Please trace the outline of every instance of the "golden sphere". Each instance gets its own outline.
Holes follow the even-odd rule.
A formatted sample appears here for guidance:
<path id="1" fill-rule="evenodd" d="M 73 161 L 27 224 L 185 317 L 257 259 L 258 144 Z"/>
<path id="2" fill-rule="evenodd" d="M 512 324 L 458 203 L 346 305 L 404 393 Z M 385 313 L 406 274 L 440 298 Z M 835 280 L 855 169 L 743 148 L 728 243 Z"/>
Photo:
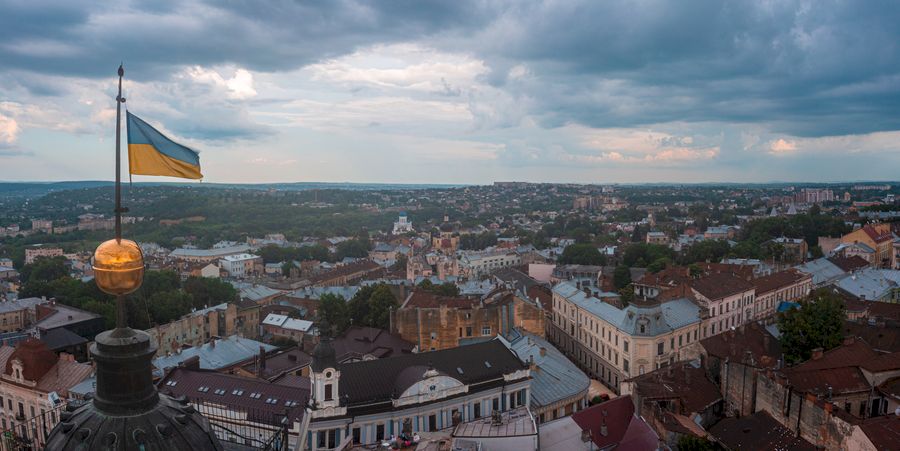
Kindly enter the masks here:
<path id="1" fill-rule="evenodd" d="M 112 239 L 101 244 L 95 251 L 93 267 L 94 271 L 94 277 L 98 287 L 104 292 L 115 295 L 124 295 L 135 291 L 141 286 L 144 269 L 143 255 L 141 249 L 134 241 L 123 239 L 119 241 Z"/>

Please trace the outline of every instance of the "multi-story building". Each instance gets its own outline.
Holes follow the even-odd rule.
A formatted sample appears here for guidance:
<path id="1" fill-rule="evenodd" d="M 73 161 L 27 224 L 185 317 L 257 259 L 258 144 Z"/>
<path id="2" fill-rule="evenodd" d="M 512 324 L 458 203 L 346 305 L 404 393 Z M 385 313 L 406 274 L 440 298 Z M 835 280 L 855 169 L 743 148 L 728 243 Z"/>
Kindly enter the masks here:
<path id="1" fill-rule="evenodd" d="M 209 249 L 183 248 L 177 248 L 170 253 L 168 257 L 178 260 L 209 263 L 219 260 L 227 256 L 247 253 L 250 249 L 250 246 L 245 244 L 234 244 L 236 245 Z"/>
<path id="2" fill-rule="evenodd" d="M 239 324 L 237 304 L 231 303 L 223 303 L 204 309 L 195 311 L 169 323 L 157 326 L 146 331 L 156 343 L 158 348 L 158 354 L 163 355 L 174 352 L 184 346 L 198 346 L 204 343 L 212 337 L 225 337 L 236 333 Z"/>
<path id="3" fill-rule="evenodd" d="M 384 272 L 384 268 L 372 260 L 365 259 L 339 266 L 329 271 L 315 275 L 309 279 L 310 285 L 320 287 L 329 287 L 346 285 L 379 272 Z"/>
<path id="4" fill-rule="evenodd" d="M 753 304 L 753 320 L 763 320 L 768 321 L 773 320 L 776 312 L 782 302 L 796 302 L 807 296 L 812 289 L 812 276 L 795 269 L 791 269 L 775 273 L 757 278 L 751 281 L 755 288 L 755 300 Z"/>
<path id="5" fill-rule="evenodd" d="M 32 230 L 36 232 L 43 232 L 49 234 L 53 232 L 53 220 L 49 220 L 33 219 L 32 222 Z"/>
<path id="6" fill-rule="evenodd" d="M 507 249 L 499 249 L 490 251 L 470 252 L 463 253 L 460 257 L 461 272 L 470 279 L 480 279 L 489 275 L 494 271 L 503 268 L 516 266 L 520 265 L 522 261 L 521 257 L 517 252 Z"/>
<path id="7" fill-rule="evenodd" d="M 891 231 L 890 224 L 884 223 L 880 224 L 868 224 L 856 230 L 845 235 L 841 238 L 841 242 L 846 244 L 857 243 L 862 243 L 868 246 L 874 251 L 872 265 L 879 267 L 890 267 L 893 260 L 892 253 L 894 249 L 894 237 Z"/>
<path id="8" fill-rule="evenodd" d="M 290 318 L 286 315 L 270 313 L 262 320 L 262 327 L 265 334 L 277 338 L 288 339 L 297 342 L 302 341 L 304 336 L 309 333 L 313 325 L 311 321 Z"/>
<path id="9" fill-rule="evenodd" d="M 742 278 L 729 273 L 714 273 L 691 282 L 690 287 L 699 304 L 705 311 L 705 319 L 701 336 L 705 338 L 722 332 L 729 328 L 736 327 L 754 319 L 754 312 L 755 288 L 753 284 Z"/>
<path id="10" fill-rule="evenodd" d="M 663 232 L 656 231 L 652 231 L 647 233 L 645 242 L 649 244 L 662 245 L 669 245 L 669 237 Z"/>
<path id="11" fill-rule="evenodd" d="M 794 196 L 797 203 L 815 203 L 830 202 L 835 200 L 833 191 L 830 189 L 804 188 Z"/>
<path id="12" fill-rule="evenodd" d="M 424 290 L 415 290 L 406 298 L 400 308 L 391 313 L 391 332 L 398 334 L 402 338 L 417 345 L 420 350 L 436 350 L 453 348 L 465 343 L 506 334 L 512 329 L 517 327 L 540 336 L 545 334 L 545 316 L 542 306 L 536 301 L 522 297 L 508 290 L 496 290 L 483 298 L 438 296 Z"/>
<path id="13" fill-rule="evenodd" d="M 549 335 L 550 340 L 590 375 L 618 391 L 620 382 L 631 377 L 649 372 L 673 362 L 694 356 L 695 351 L 690 348 L 700 339 L 700 307 L 685 298 L 659 303 L 655 302 L 633 303 L 622 309 L 596 298 L 590 289 L 581 290 L 573 282 L 562 282 L 553 287 L 553 317 Z"/>
<path id="14" fill-rule="evenodd" d="M 15 300 L 0 302 L 0 332 L 8 332 L 26 329 L 35 323 L 35 309 L 37 305 L 47 303 L 44 299 L 31 297 Z"/>
<path id="15" fill-rule="evenodd" d="M 38 248 L 25 249 L 25 264 L 29 264 L 34 263 L 35 259 L 42 257 L 48 257 L 64 256 L 62 248 L 52 248 L 36 247 Z"/>
<path id="16" fill-rule="evenodd" d="M 262 273 L 263 263 L 262 257 L 251 254 L 242 254 L 230 255 L 222 258 L 219 265 L 221 269 L 225 271 L 230 277 L 237 278 L 242 278 Z"/>
<path id="17" fill-rule="evenodd" d="M 310 402 L 305 414 L 308 418 L 308 432 L 301 435 L 300 449 L 313 451 L 334 449 L 348 437 L 352 443 L 366 446 L 377 445 L 390 436 L 448 430 L 461 423 L 491 417 L 494 411 L 503 412 L 530 405 L 530 369 L 498 339 L 439 351 L 402 355 L 385 359 L 338 363 L 329 339 L 324 338 L 313 352 L 310 376 Z"/>
<path id="18" fill-rule="evenodd" d="M 42 449 L 47 434 L 58 422 L 59 407 L 64 405 L 69 396 L 68 390 L 89 377 L 92 371 L 92 365 L 76 362 L 71 355 L 63 354 L 58 356 L 41 341 L 34 338 L 29 338 L 17 344 L 15 348 L 6 345 L 0 346 L 0 423 L 4 431 L 14 431 L 15 435 L 24 438 L 30 438 L 35 449 Z"/>

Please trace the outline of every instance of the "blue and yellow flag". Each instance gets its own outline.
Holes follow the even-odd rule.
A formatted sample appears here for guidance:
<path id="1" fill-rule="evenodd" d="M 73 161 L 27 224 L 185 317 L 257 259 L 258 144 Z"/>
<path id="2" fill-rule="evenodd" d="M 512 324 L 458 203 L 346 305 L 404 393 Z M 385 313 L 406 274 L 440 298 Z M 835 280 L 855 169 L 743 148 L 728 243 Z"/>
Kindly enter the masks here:
<path id="1" fill-rule="evenodd" d="M 200 171 L 199 155 L 196 151 L 172 141 L 154 128 L 130 112 L 126 112 L 127 116 L 127 131 L 130 174 L 142 175 L 165 176 L 193 179 L 201 179 L 203 176 Z"/>

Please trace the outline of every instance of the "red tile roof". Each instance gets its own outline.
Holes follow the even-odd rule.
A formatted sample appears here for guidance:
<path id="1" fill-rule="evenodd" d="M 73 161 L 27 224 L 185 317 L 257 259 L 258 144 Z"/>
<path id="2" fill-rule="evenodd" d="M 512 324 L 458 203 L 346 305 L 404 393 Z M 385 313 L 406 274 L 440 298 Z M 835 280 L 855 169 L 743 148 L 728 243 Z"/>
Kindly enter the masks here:
<path id="1" fill-rule="evenodd" d="M 784 271 L 774 273 L 754 279 L 752 283 L 755 287 L 757 296 L 799 283 L 805 279 L 812 280 L 812 276 L 792 268 Z"/>
<path id="2" fill-rule="evenodd" d="M 893 415 L 873 418 L 863 421 L 859 426 L 866 436 L 878 450 L 896 450 L 900 449 L 900 419 Z"/>
<path id="3" fill-rule="evenodd" d="M 735 330 L 729 330 L 723 333 L 701 340 L 701 345 L 709 355 L 734 362 L 748 362 L 746 357 L 752 357 L 754 363 L 752 366 L 759 368 L 774 368 L 782 357 L 780 342 L 761 326 L 754 322 L 739 327 Z"/>
<path id="4" fill-rule="evenodd" d="M 590 430 L 593 443 L 601 449 L 613 446 L 622 449 L 655 449 L 658 444 L 658 438 L 655 432 L 642 420 L 636 416 L 632 396 L 626 395 L 596 405 L 581 411 L 572 414 L 572 418 L 582 430 Z M 606 434 L 602 434 L 602 428 L 605 424 Z"/>
<path id="5" fill-rule="evenodd" d="M 690 282 L 691 287 L 705 297 L 711 300 L 715 300 L 742 293 L 753 289 L 755 286 L 746 280 L 729 273 L 715 273 Z"/>
<path id="6" fill-rule="evenodd" d="M 8 375 L 12 375 L 13 371 L 12 365 L 14 360 L 19 359 L 22 363 L 22 375 L 25 380 L 32 381 L 38 381 L 56 364 L 58 357 L 53 351 L 49 349 L 45 343 L 35 338 L 30 338 L 17 344 L 14 350 L 6 361 L 4 367 L 4 374 Z"/>
<path id="7" fill-rule="evenodd" d="M 703 368 L 695 368 L 687 362 L 677 362 L 666 367 L 629 379 L 633 383 L 634 391 L 643 402 L 655 400 L 678 400 L 683 408 L 678 413 L 687 414 L 701 412 L 722 399 L 719 389 L 713 382 L 708 379 Z"/>
<path id="8" fill-rule="evenodd" d="M 710 429 L 711 434 L 728 449 L 737 450 L 781 450 L 812 451 L 818 449 L 807 441 L 797 437 L 795 433 L 781 425 L 765 411 L 760 411 L 751 415 L 738 418 L 725 418 Z"/>
<path id="9" fill-rule="evenodd" d="M 827 260 L 838 267 L 845 272 L 849 272 L 870 266 L 869 262 L 858 255 L 855 255 L 851 257 L 840 257 L 838 256 L 828 257 Z"/>
<path id="10" fill-rule="evenodd" d="M 863 227 L 863 231 L 876 243 L 882 243 L 886 241 L 891 241 L 893 238 L 891 233 L 890 228 L 886 228 L 882 231 L 880 231 L 871 225 L 867 225 Z"/>

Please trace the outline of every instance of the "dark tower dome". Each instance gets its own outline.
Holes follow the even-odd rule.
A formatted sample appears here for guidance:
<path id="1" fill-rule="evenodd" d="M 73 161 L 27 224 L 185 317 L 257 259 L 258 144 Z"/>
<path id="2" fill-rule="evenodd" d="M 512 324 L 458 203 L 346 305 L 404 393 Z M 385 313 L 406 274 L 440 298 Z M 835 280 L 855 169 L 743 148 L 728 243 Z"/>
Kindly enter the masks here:
<path id="1" fill-rule="evenodd" d="M 332 345 L 332 341 L 330 328 L 324 321 L 320 328 L 320 340 L 314 349 L 310 366 L 311 370 L 318 373 L 327 368 L 337 368 L 336 353 Z"/>
<path id="2" fill-rule="evenodd" d="M 176 399 L 159 393 L 152 382 L 151 361 L 157 350 L 148 334 L 128 328 L 118 328 L 98 335 L 90 351 L 96 363 L 96 394 L 92 402 L 74 409 L 69 405 L 48 437 L 46 449 L 53 450 L 166 451 L 170 450 L 219 451 L 224 449 L 211 430 L 208 420 L 187 403 L 186 399 Z"/>

